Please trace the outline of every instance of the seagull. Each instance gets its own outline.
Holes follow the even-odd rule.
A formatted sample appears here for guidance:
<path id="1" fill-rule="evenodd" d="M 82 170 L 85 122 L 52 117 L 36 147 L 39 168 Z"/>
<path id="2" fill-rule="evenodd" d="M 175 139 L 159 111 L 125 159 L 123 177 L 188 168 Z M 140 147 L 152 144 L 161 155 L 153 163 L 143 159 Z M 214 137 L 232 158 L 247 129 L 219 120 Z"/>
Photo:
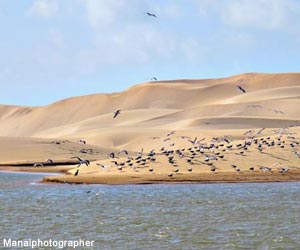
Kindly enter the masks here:
<path id="1" fill-rule="evenodd" d="M 272 109 L 272 111 L 276 113 L 277 115 L 277 113 L 284 114 L 284 112 L 280 110 Z"/>
<path id="2" fill-rule="evenodd" d="M 122 153 L 126 153 L 124 154 L 128 155 L 128 151 L 126 150 L 122 150 L 118 152 L 118 155 Z"/>
<path id="3" fill-rule="evenodd" d="M 250 130 L 246 131 L 243 135 L 245 135 L 250 134 L 254 132 L 254 130 Z"/>
<path id="4" fill-rule="evenodd" d="M 177 131 L 172 131 L 166 135 L 167 137 L 172 135 Z"/>
<path id="5" fill-rule="evenodd" d="M 279 171 L 279 173 L 285 173 L 289 171 L 289 168 L 281 168 Z"/>
<path id="6" fill-rule="evenodd" d="M 153 136 L 152 139 L 159 139 L 161 138 L 157 136 Z"/>
<path id="7" fill-rule="evenodd" d="M 34 163 L 33 167 L 39 167 L 37 166 L 43 167 L 45 166 L 41 163 Z"/>
<path id="8" fill-rule="evenodd" d="M 226 138 L 224 138 L 224 141 L 229 144 L 231 142 Z"/>
<path id="9" fill-rule="evenodd" d="M 99 196 L 102 192 L 99 192 L 95 194 L 95 197 Z"/>
<path id="10" fill-rule="evenodd" d="M 264 128 L 260 129 L 257 133 L 256 131 L 256 134 L 261 134 L 262 131 L 266 129 Z"/>
<path id="11" fill-rule="evenodd" d="M 239 89 L 238 90 L 244 93 L 246 93 L 246 90 L 241 86 L 239 85 L 235 86 Z"/>
<path id="12" fill-rule="evenodd" d="M 79 172 L 79 170 L 78 168 L 74 175 L 75 176 L 77 176 Z"/>
<path id="13" fill-rule="evenodd" d="M 257 108 L 262 108 L 262 106 L 258 104 L 251 104 L 253 105 L 248 105 L 248 107 Z"/>
<path id="14" fill-rule="evenodd" d="M 71 159 L 78 159 L 79 163 L 78 167 L 83 164 L 86 164 L 86 166 L 89 166 L 90 164 L 89 160 L 82 160 L 81 158 L 77 157 L 71 157 Z"/>
<path id="15" fill-rule="evenodd" d="M 48 159 L 47 158 L 46 163 L 53 164 L 54 164 L 54 161 L 52 159 Z"/>
<path id="16" fill-rule="evenodd" d="M 190 142 L 194 145 L 195 145 L 197 141 L 197 137 L 195 137 L 194 140 L 187 140 Z"/>
<path id="17" fill-rule="evenodd" d="M 115 153 L 114 152 L 110 152 L 112 153 L 109 153 L 109 157 L 113 159 L 115 158 L 119 158 L 117 157 L 115 157 Z"/>
<path id="18" fill-rule="evenodd" d="M 155 77 L 153 77 L 149 80 L 153 81 L 157 81 L 157 78 Z"/>
<path id="19" fill-rule="evenodd" d="M 113 118 L 115 118 L 120 114 L 121 110 L 118 110 L 114 112 L 114 114 Z"/>
<path id="20" fill-rule="evenodd" d="M 139 153 L 138 151 L 138 156 L 136 157 L 142 157 L 143 153 L 143 147 Z"/>
<path id="21" fill-rule="evenodd" d="M 106 168 L 107 170 L 107 167 L 99 163 L 96 163 L 96 165 L 101 167 L 101 168 L 105 170 Z"/>
<path id="22" fill-rule="evenodd" d="M 158 17 L 154 14 L 149 12 L 146 12 L 147 15 L 152 17 L 156 17 L 154 18 Z"/>

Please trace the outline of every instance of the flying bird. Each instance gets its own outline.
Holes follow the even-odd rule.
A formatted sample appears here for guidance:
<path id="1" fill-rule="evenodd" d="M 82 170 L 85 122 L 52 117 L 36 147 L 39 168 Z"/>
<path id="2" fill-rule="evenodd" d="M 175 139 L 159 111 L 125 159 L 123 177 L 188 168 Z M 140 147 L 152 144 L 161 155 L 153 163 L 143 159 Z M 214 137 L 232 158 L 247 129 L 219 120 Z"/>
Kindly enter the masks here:
<path id="1" fill-rule="evenodd" d="M 77 176 L 79 172 L 79 170 L 78 168 L 74 175 L 75 176 Z"/>
<path id="2" fill-rule="evenodd" d="M 87 166 L 91 165 L 90 164 L 89 160 L 82 160 L 81 158 L 77 157 L 71 157 L 71 159 L 76 159 L 80 162 L 79 163 L 78 167 L 82 165 L 83 164 L 85 164 Z"/>
<path id="3" fill-rule="evenodd" d="M 256 131 L 256 134 L 261 134 L 262 131 L 266 129 L 264 128 L 260 129 L 257 133 Z"/>
<path id="4" fill-rule="evenodd" d="M 171 132 L 167 134 L 167 137 L 172 135 L 177 131 L 171 131 Z"/>
<path id="5" fill-rule="evenodd" d="M 239 85 L 235 86 L 239 89 L 238 90 L 244 93 L 246 93 L 246 90 L 241 86 Z"/>
<path id="6" fill-rule="evenodd" d="M 153 81 L 157 81 L 157 78 L 155 77 L 153 77 L 149 80 Z"/>
<path id="7" fill-rule="evenodd" d="M 195 145 L 197 141 L 197 137 L 195 137 L 194 140 L 187 140 L 190 142 L 194 145 Z"/>
<path id="8" fill-rule="evenodd" d="M 114 114 L 113 118 L 115 118 L 120 114 L 121 110 L 118 110 L 114 112 Z"/>
<path id="9" fill-rule="evenodd" d="M 147 15 L 151 17 L 156 17 L 154 18 L 158 17 L 154 14 L 149 12 L 146 12 Z"/>
<path id="10" fill-rule="evenodd" d="M 128 155 L 128 151 L 126 150 L 122 150 L 118 152 L 118 155 L 122 153 L 126 154 L 127 155 Z"/>
<path id="11" fill-rule="evenodd" d="M 38 166 L 43 167 L 45 166 L 41 163 L 34 163 L 33 167 L 40 167 Z"/>
<path id="12" fill-rule="evenodd" d="M 107 167 L 99 163 L 97 163 L 95 164 L 105 170 L 106 168 L 107 170 Z"/>

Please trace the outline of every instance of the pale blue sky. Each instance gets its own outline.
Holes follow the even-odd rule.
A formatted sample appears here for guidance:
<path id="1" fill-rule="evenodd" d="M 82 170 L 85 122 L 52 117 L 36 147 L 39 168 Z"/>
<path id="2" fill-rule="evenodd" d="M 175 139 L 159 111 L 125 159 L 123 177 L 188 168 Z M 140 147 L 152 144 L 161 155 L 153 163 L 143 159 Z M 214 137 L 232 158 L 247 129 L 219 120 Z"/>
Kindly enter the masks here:
<path id="1" fill-rule="evenodd" d="M 208 78 L 222 77 L 247 72 L 299 72 L 300 62 L 300 0 L 184 0 L 69 0 L 0 0 L 0 82 L 1 86 L 0 103 L 5 104 L 36 105 L 45 105 L 63 98 L 94 93 L 121 91 L 134 84 L 147 81 L 154 76 L 161 80 L 165 79 Z M 155 13 L 157 18 L 149 17 L 144 13 L 148 11 Z"/>

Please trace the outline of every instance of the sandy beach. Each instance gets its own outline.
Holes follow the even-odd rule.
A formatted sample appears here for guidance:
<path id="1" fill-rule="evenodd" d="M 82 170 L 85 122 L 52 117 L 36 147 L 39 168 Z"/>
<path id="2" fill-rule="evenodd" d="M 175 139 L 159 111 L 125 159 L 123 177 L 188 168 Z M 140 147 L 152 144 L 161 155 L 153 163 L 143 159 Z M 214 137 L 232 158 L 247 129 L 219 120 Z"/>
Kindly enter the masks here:
<path id="1" fill-rule="evenodd" d="M 300 108 L 300 73 L 278 74 L 258 74 L 252 73 L 219 79 L 160 81 L 138 84 L 122 92 L 109 94 L 97 94 L 71 98 L 41 107 L 29 107 L 0 105 L 0 170 L 39 172 L 56 172 L 62 175 L 45 177 L 42 182 L 118 184 L 206 182 L 249 182 L 300 181 Z M 118 109 L 122 110 L 117 117 L 113 118 L 114 112 Z M 239 91 L 236 85 L 242 86 L 246 92 Z"/>

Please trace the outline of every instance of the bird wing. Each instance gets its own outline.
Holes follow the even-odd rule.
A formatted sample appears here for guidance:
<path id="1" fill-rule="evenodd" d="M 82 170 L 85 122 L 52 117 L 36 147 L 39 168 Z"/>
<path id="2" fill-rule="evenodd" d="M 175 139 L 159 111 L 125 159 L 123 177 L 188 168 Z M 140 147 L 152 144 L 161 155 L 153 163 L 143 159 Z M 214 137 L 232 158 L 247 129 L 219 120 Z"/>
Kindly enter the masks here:
<path id="1" fill-rule="evenodd" d="M 79 159 L 77 160 L 82 161 L 82 159 L 78 157 L 71 157 L 71 159 Z"/>

